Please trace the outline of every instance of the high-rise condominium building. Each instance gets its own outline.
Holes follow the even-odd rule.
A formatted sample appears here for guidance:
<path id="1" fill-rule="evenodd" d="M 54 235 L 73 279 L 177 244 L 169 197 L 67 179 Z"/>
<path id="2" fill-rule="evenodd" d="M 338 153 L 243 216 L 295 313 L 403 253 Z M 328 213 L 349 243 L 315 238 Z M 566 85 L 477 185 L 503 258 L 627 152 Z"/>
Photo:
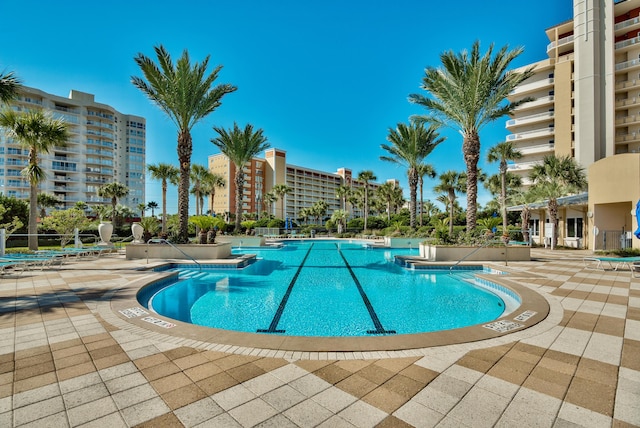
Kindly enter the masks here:
<path id="1" fill-rule="evenodd" d="M 545 155 L 571 156 L 587 171 L 589 184 L 588 197 L 566 198 L 560 213 L 559 236 L 560 244 L 599 249 L 607 247 L 631 245 L 640 248 L 640 240 L 630 239 L 631 233 L 638 225 L 631 212 L 640 196 L 640 93 L 640 0 L 615 1 L 611 0 L 574 0 L 574 18 L 545 30 L 549 40 L 546 59 L 522 68 L 534 66 L 534 75 L 518 87 L 509 97 L 513 100 L 531 97 L 534 101 L 523 104 L 507 122 L 506 127 L 511 133 L 507 137 L 524 156 L 509 166 L 509 171 L 522 176 L 525 185 L 531 184 L 528 175 L 535 164 L 541 162 Z M 540 206 L 531 222 L 534 238 L 540 242 L 550 234 L 546 212 Z"/>
<path id="2" fill-rule="evenodd" d="M 146 121 L 143 117 L 124 114 L 105 104 L 95 102 L 94 95 L 72 90 L 68 98 L 52 95 L 34 88 L 22 87 L 18 100 L 12 103 L 14 109 L 21 111 L 38 108 L 49 112 L 56 118 L 63 118 L 69 126 L 70 137 L 65 146 L 57 146 L 48 153 L 40 155 L 40 164 L 47 173 L 46 179 L 39 184 L 39 191 L 54 195 L 65 204 L 61 208 L 71 208 L 78 200 L 91 205 L 110 204 L 110 199 L 99 197 L 97 193 L 100 186 L 107 183 L 118 182 L 128 187 L 129 195 L 118 202 L 136 211 L 137 205 L 145 202 L 145 172 Z M 28 152 L 17 143 L 0 132 L 0 191 L 6 195 L 29 200 L 29 183 L 20 175 L 27 162 Z"/>
<path id="3" fill-rule="evenodd" d="M 279 218 L 298 219 L 301 209 L 313 206 L 317 201 L 322 200 L 327 203 L 327 215 L 338 209 L 343 208 L 341 199 L 337 196 L 339 187 L 345 185 L 355 190 L 360 188 L 365 184 L 352 177 L 351 169 L 339 168 L 335 174 L 295 165 L 287 164 L 285 151 L 273 148 L 265 151 L 265 158 L 255 158 L 246 164 L 243 169 L 245 178 L 243 198 L 243 213 L 256 213 L 269 210 L 271 205 L 271 213 Z M 213 212 L 220 214 L 235 212 L 235 200 L 236 190 L 234 179 L 236 168 L 223 153 L 209 156 L 209 167 L 210 171 L 223 177 L 227 183 L 224 188 L 216 190 L 214 201 L 209 201 L 209 209 Z M 284 184 L 290 188 L 290 192 L 270 205 L 265 203 L 264 195 L 279 184 Z M 354 216 L 362 216 L 361 210 L 348 204 L 347 211 Z M 369 189 L 374 190 L 379 187 L 380 183 L 369 183 Z M 397 180 L 388 180 L 397 185 Z"/>

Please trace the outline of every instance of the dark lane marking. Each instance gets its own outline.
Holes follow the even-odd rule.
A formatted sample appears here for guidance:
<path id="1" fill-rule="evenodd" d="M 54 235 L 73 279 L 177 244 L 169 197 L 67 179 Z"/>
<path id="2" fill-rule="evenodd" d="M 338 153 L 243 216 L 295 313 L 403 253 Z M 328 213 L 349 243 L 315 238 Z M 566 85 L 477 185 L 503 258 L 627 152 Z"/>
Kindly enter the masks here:
<path id="1" fill-rule="evenodd" d="M 339 246 L 336 244 L 337 249 L 345 264 L 350 274 L 356 285 L 370 316 L 375 327 L 375 330 L 368 330 L 366 334 L 396 334 L 396 330 L 385 330 L 380 321 L 373 307 L 370 302 L 366 293 L 362 287 L 358 279 L 345 257 L 341 251 Z"/>
<path id="2" fill-rule="evenodd" d="M 277 326 L 284 310 L 292 290 L 305 263 L 312 249 L 315 244 L 311 244 L 300 265 L 290 283 L 282 299 L 271 323 L 268 329 L 257 329 L 257 333 L 284 333 L 286 330 L 277 330 Z"/>

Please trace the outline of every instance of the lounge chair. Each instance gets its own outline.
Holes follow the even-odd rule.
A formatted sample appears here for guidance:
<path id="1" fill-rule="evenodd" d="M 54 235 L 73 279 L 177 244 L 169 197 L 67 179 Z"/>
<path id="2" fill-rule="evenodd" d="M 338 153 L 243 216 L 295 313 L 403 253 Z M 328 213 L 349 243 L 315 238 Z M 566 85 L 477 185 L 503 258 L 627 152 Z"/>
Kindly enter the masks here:
<path id="1" fill-rule="evenodd" d="M 640 262 L 640 257 L 601 257 L 592 256 L 588 257 L 584 257 L 583 262 L 586 269 L 601 270 L 606 270 L 605 267 L 608 263 L 609 268 L 616 271 L 622 269 L 626 266 L 628 269 L 633 270 L 632 264 L 636 262 Z"/>

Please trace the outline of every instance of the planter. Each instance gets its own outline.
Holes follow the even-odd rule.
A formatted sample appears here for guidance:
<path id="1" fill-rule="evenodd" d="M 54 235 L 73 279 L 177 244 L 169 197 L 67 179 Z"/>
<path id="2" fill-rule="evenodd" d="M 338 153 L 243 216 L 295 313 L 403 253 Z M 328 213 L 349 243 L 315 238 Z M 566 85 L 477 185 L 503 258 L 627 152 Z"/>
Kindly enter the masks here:
<path id="1" fill-rule="evenodd" d="M 136 245 L 126 245 L 126 259 L 140 259 L 151 258 L 156 259 L 205 260 L 229 258 L 231 255 L 231 244 L 216 244 L 158 244 Z"/>
<path id="2" fill-rule="evenodd" d="M 224 235 L 217 235 L 216 241 L 220 243 L 228 243 L 235 247 L 256 247 L 265 246 L 266 238 L 262 236 L 246 236 Z"/>
<path id="3" fill-rule="evenodd" d="M 392 248 L 418 248 L 421 242 L 425 240 L 425 238 L 418 238 L 396 237 L 392 237 L 384 236 L 384 246 Z"/>
<path id="4" fill-rule="evenodd" d="M 508 261 L 530 261 L 530 247 L 526 246 L 509 246 L 483 247 L 481 248 L 477 247 L 465 246 L 466 247 L 423 244 L 421 242 L 420 247 L 420 256 L 430 261 L 458 261 L 464 259 L 464 261 L 495 261 L 499 262 Z"/>
<path id="5" fill-rule="evenodd" d="M 143 243 L 144 229 L 140 223 L 136 222 L 135 222 L 131 224 L 131 229 L 133 237 L 134 238 L 133 243 Z"/>
<path id="6" fill-rule="evenodd" d="M 110 241 L 113 231 L 113 223 L 103 223 L 101 222 L 98 227 L 98 232 L 101 240 L 98 245 L 106 245 L 111 246 L 113 245 Z"/>

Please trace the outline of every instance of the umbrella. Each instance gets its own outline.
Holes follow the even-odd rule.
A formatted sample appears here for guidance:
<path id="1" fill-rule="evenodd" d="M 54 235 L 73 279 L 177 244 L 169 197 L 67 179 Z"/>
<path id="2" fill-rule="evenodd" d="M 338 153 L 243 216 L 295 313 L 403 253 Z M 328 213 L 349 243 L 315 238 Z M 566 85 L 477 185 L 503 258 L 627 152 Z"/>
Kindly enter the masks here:
<path id="1" fill-rule="evenodd" d="M 636 238 L 640 239 L 640 200 L 639 200 L 636 206 L 636 218 L 638 222 L 638 227 L 634 233 L 634 234 L 636 237 Z"/>

